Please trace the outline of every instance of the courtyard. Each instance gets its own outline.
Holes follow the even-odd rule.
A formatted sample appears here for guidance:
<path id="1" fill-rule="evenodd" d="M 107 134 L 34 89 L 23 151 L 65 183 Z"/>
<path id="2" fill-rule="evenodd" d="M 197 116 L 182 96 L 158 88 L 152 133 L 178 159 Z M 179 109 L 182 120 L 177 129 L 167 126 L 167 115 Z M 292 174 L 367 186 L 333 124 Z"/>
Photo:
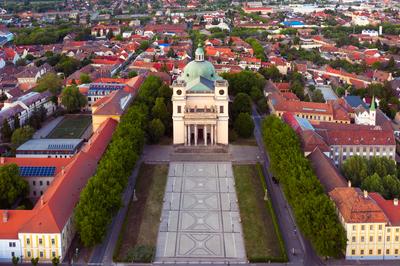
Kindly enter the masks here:
<path id="1" fill-rule="evenodd" d="M 158 237 L 155 262 L 179 262 L 183 263 L 193 261 L 213 262 L 217 261 L 224 262 L 243 262 L 247 261 L 244 247 L 242 231 L 231 163 L 227 162 L 219 163 L 191 163 L 171 162 L 170 164 L 161 220 Z"/>
<path id="2" fill-rule="evenodd" d="M 47 138 L 57 139 L 58 138 L 72 138 L 70 139 L 78 138 L 82 138 L 85 132 L 91 124 L 92 120 L 91 116 L 83 115 L 66 115 L 52 130 L 47 136 Z"/>

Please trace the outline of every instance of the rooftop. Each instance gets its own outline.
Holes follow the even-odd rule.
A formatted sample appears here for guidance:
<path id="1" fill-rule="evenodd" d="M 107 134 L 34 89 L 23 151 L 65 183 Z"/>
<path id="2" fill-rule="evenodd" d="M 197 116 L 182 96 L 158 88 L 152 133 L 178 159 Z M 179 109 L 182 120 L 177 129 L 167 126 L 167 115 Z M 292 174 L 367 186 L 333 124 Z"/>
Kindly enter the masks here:
<path id="1" fill-rule="evenodd" d="M 364 196 L 360 189 L 352 187 L 335 187 L 329 194 L 332 199 L 335 203 L 339 211 L 344 219 L 346 223 L 386 223 L 388 220 L 385 215 L 385 214 L 379 206 L 368 194 Z"/>
<path id="2" fill-rule="evenodd" d="M 82 139 L 31 139 L 26 142 L 17 148 L 17 153 L 20 151 L 57 151 L 61 150 L 66 151 L 74 151 L 79 148 L 82 144 L 84 140 Z"/>

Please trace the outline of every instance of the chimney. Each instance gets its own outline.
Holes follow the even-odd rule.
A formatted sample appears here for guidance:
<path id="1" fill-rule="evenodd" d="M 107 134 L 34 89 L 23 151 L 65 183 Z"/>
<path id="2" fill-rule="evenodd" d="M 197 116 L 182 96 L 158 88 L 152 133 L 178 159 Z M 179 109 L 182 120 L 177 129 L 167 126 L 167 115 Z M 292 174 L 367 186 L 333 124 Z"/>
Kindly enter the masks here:
<path id="1" fill-rule="evenodd" d="M 63 176 L 65 173 L 65 166 L 62 166 L 62 170 L 61 171 Z"/>
<path id="2" fill-rule="evenodd" d="M 7 223 L 8 221 L 9 215 L 8 214 L 8 210 L 4 210 L 3 213 L 3 218 L 2 216 L 3 220 L 3 223 Z"/>
<path id="3" fill-rule="evenodd" d="M 44 200 L 42 195 L 40 198 L 40 203 L 42 207 L 44 204 Z"/>
<path id="4" fill-rule="evenodd" d="M 365 189 L 363 192 L 363 194 L 365 199 L 369 198 L 368 197 L 368 193 Z"/>
<path id="5" fill-rule="evenodd" d="M 379 26 L 379 35 L 382 35 L 383 34 L 383 30 L 382 26 Z"/>
<path id="6" fill-rule="evenodd" d="M 393 199 L 394 206 L 398 206 L 398 198 L 394 198 L 394 201 Z"/>
<path id="7" fill-rule="evenodd" d="M 352 187 L 352 185 L 351 180 L 348 180 L 348 187 Z"/>

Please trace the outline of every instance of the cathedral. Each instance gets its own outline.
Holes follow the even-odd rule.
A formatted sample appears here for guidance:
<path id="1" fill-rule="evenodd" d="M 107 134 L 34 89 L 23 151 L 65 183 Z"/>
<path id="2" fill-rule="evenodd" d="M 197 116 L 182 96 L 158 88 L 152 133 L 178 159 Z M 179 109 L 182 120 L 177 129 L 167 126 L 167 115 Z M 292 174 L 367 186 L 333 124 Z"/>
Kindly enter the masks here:
<path id="1" fill-rule="evenodd" d="M 195 60 L 186 65 L 181 75 L 172 83 L 173 93 L 172 99 L 173 105 L 173 145 L 195 146 L 202 145 L 228 145 L 228 119 L 229 121 L 228 106 L 229 99 L 228 92 L 228 82 L 217 74 L 213 65 L 209 62 L 204 60 L 204 52 L 202 48 L 198 47 L 195 52 Z"/>

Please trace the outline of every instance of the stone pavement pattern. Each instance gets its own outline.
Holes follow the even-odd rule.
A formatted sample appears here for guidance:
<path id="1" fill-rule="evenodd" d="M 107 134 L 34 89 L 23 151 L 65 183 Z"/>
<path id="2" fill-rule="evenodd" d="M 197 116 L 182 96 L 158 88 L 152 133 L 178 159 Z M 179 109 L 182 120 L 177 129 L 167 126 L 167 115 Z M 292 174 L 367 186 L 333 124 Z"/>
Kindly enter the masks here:
<path id="1" fill-rule="evenodd" d="M 215 163 L 185 163 L 171 162 L 170 167 L 158 237 L 156 256 L 156 262 L 217 262 L 247 262 L 245 251 L 233 175 L 231 162 Z"/>

